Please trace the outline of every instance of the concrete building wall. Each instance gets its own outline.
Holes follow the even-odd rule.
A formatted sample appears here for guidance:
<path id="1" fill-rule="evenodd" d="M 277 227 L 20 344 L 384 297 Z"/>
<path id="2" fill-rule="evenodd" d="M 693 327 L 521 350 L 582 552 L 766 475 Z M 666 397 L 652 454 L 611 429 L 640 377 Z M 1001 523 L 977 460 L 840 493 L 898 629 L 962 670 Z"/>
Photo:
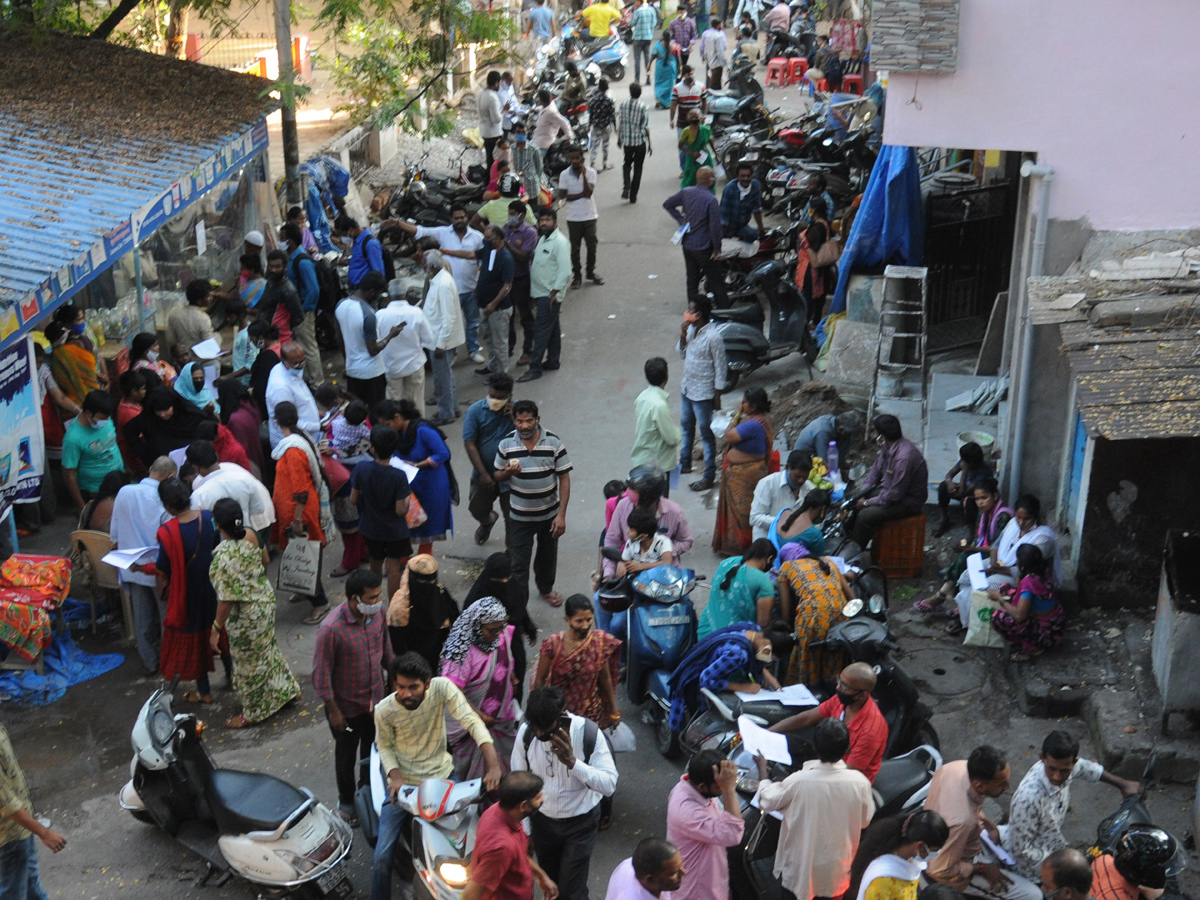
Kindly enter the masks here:
<path id="1" fill-rule="evenodd" d="M 1084 220 L 1096 231 L 1200 227 L 1200 104 L 1185 99 L 1198 71 L 1195 44 L 1200 31 L 1200 4 L 1186 0 L 1148 0 L 1132 6 L 1123 0 L 973 0 L 961 5 L 956 73 L 943 75 L 890 72 L 885 142 L 900 145 L 1031 151 L 1056 171 L 1049 212 L 1051 220 Z"/>

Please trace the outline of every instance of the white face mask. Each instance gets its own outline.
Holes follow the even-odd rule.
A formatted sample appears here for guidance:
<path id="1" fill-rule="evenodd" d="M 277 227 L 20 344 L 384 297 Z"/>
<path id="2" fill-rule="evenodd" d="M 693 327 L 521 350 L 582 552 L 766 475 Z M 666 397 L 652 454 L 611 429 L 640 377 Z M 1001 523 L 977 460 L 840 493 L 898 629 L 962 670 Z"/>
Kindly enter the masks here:
<path id="1" fill-rule="evenodd" d="M 361 602 L 358 605 L 358 612 L 365 617 L 369 617 L 377 614 L 381 612 L 383 608 L 383 599 L 374 604 L 365 604 Z"/>
<path id="2" fill-rule="evenodd" d="M 923 866 L 934 856 L 934 852 L 926 845 L 923 853 L 919 852 L 913 856 L 913 861 Z"/>
<path id="3" fill-rule="evenodd" d="M 159 352 L 155 350 L 149 350 L 146 355 L 148 360 L 151 362 L 156 362 L 159 358 Z"/>
<path id="4" fill-rule="evenodd" d="M 772 649 L 768 646 L 757 651 L 755 655 L 757 660 L 764 663 L 769 663 L 773 661 Z"/>

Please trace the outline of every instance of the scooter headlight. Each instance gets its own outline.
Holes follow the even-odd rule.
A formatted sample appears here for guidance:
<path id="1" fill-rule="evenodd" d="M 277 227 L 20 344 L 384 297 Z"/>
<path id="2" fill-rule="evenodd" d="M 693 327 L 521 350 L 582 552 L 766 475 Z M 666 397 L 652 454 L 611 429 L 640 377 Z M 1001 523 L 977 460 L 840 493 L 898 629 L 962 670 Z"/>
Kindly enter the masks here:
<path id="1" fill-rule="evenodd" d="M 454 887 L 461 887 L 465 886 L 468 880 L 468 872 L 466 866 L 458 862 L 448 862 L 440 862 L 437 869 L 440 877 L 450 885 Z"/>

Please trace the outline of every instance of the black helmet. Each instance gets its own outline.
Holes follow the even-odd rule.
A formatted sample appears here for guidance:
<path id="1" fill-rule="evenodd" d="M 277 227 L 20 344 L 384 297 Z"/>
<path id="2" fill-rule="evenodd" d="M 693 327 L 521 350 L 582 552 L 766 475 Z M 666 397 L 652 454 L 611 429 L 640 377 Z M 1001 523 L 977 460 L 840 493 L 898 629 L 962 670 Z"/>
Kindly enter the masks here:
<path id="1" fill-rule="evenodd" d="M 1185 861 L 1178 841 L 1164 830 L 1148 824 L 1138 824 L 1130 827 L 1118 840 L 1113 852 L 1115 868 L 1130 883 L 1156 889 L 1165 887 L 1167 876 L 1176 874 L 1183 868 Z"/>
<path id="2" fill-rule="evenodd" d="M 668 485 L 668 475 L 656 466 L 642 465 L 634 468 L 630 471 L 626 486 L 638 494 L 638 505 L 643 507 L 656 503 L 662 496 Z"/>

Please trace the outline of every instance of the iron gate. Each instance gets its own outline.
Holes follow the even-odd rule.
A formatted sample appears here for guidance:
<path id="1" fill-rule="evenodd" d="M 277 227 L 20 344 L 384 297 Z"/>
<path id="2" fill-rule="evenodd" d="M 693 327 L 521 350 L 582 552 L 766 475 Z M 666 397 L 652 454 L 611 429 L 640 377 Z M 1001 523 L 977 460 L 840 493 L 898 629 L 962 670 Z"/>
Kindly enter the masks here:
<path id="1" fill-rule="evenodd" d="M 1014 232 L 1016 199 L 1015 182 L 1006 181 L 982 187 L 928 195 L 926 199 L 926 230 L 925 253 L 928 278 L 929 350 L 976 342 L 982 339 L 997 293 L 1007 289 Z"/>

